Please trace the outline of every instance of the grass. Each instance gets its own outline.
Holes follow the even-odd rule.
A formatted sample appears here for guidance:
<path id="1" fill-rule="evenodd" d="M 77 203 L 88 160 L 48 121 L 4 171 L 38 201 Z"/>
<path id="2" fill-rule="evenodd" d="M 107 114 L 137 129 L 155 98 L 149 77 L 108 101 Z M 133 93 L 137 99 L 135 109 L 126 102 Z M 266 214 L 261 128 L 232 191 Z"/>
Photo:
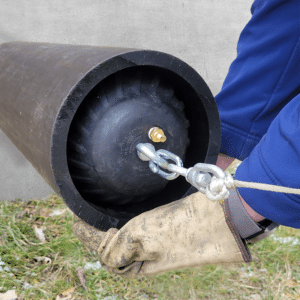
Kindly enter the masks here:
<path id="1" fill-rule="evenodd" d="M 251 251 L 254 258 L 253 262 L 249 264 L 214 266 L 210 265 L 201 267 L 169 272 L 148 278 L 132 279 L 126 279 L 108 273 L 100 267 L 96 256 L 85 248 L 72 234 L 72 225 L 75 220 L 74 216 L 67 208 L 61 198 L 56 195 L 52 195 L 45 201 L 40 200 L 5 202 L 0 202 L 0 294 L 10 290 L 15 290 L 20 299 L 104 299 L 108 300 L 127 299 L 250 299 L 254 300 L 265 299 L 300 299 L 300 232 L 296 229 L 281 226 L 273 236 L 251 246 Z M 38 228 L 42 227 L 47 241 L 41 245 L 34 232 L 35 224 Z M 87 291 L 82 287 L 78 275 L 80 269 L 86 281 Z M 40 261 L 40 257 L 50 258 L 51 262 Z M 61 213 L 56 215 L 52 212 Z"/>

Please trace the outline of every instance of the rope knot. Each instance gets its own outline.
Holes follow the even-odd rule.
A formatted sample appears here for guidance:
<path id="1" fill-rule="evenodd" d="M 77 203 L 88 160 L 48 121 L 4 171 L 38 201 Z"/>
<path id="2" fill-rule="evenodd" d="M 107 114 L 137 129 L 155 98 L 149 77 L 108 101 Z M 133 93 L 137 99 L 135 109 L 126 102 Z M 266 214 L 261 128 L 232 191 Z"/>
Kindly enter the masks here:
<path id="1" fill-rule="evenodd" d="M 215 201 L 219 201 L 224 200 L 228 198 L 230 193 L 229 190 L 235 188 L 234 180 L 230 173 L 226 171 L 225 172 L 225 178 L 219 178 L 215 176 L 212 177 L 210 184 L 206 186 L 206 191 L 205 193 L 207 197 L 211 200 Z"/>

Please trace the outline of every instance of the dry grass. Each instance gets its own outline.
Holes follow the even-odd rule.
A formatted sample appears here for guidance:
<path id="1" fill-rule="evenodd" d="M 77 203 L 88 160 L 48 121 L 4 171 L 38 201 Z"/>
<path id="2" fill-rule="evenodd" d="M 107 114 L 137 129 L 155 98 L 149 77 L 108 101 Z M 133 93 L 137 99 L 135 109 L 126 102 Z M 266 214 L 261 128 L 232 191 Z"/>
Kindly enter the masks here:
<path id="1" fill-rule="evenodd" d="M 300 230 L 280 226 L 274 237 L 270 237 L 251 247 L 254 260 L 251 264 L 246 264 L 230 266 L 207 266 L 170 272 L 147 278 L 133 279 L 127 279 L 109 274 L 99 266 L 97 257 L 86 249 L 73 235 L 71 228 L 74 221 L 74 215 L 68 210 L 60 197 L 53 195 L 45 201 L 35 200 L 27 202 L 17 201 L 0 203 L 0 294 L 12 289 L 16 291 L 20 299 L 104 299 L 108 300 L 119 299 L 251 299 L 255 300 L 264 299 L 300 299 Z M 35 225 L 39 228 L 42 227 L 47 241 L 41 245 L 34 232 Z M 87 290 L 83 288 L 78 276 L 78 268 L 86 282 Z M 41 257 L 51 258 L 51 262 L 39 261 Z M 55 211 L 62 214 L 55 216 L 51 215 Z"/>

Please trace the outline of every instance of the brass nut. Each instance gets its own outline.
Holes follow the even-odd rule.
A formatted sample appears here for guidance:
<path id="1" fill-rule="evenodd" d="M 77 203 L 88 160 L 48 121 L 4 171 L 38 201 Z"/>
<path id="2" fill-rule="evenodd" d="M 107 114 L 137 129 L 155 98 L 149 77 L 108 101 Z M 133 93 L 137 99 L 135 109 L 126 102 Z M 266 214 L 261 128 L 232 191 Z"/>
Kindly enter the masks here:
<path id="1" fill-rule="evenodd" d="M 149 131 L 148 133 L 148 137 L 154 142 L 156 143 L 160 142 L 164 142 L 168 139 L 167 138 L 164 133 L 162 129 L 158 127 L 152 127 Z"/>

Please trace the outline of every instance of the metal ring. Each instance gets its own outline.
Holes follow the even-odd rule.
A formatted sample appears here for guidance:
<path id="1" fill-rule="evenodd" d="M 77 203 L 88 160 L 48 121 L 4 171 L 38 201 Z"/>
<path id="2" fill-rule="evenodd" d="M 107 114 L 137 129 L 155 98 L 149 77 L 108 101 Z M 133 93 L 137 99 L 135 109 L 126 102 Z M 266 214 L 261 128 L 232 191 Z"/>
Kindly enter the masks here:
<path id="1" fill-rule="evenodd" d="M 168 173 L 161 170 L 157 165 L 157 164 L 161 167 L 163 167 L 167 168 L 169 164 L 165 165 L 164 163 L 160 163 L 158 162 L 156 165 L 152 160 L 149 162 L 149 166 L 152 172 L 153 172 L 168 180 L 173 180 L 177 178 L 180 174 L 174 173 Z M 183 167 L 183 163 L 181 159 L 176 155 L 166 150 L 162 149 L 159 150 L 155 153 L 160 157 L 166 160 L 169 159 L 173 161 L 178 167 Z"/>
<path id="2" fill-rule="evenodd" d="M 211 173 L 217 177 L 220 178 L 225 178 L 226 176 L 224 171 L 220 168 L 215 165 L 208 164 L 202 163 L 197 163 L 193 168 L 194 170 L 199 171 L 210 173 Z"/>

